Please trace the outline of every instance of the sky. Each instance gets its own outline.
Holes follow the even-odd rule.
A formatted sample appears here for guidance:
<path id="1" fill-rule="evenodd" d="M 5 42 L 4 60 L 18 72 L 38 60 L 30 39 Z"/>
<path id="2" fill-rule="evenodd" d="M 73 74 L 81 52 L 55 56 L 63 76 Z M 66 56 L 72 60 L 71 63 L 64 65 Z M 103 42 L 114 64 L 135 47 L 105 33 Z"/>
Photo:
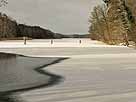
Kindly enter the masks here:
<path id="1" fill-rule="evenodd" d="M 102 0 L 8 0 L 9 3 L 8 4 L 6 7 L 2 7 L 1 10 L 3 12 L 14 19 L 19 23 L 23 23 L 23 24 L 40 26 L 46 29 L 49 29 L 53 31 L 53 32 L 67 34 L 74 34 L 72 33 L 84 34 L 88 33 L 89 22 L 88 24 L 89 15 L 94 6 L 95 6 L 102 3 Z"/>

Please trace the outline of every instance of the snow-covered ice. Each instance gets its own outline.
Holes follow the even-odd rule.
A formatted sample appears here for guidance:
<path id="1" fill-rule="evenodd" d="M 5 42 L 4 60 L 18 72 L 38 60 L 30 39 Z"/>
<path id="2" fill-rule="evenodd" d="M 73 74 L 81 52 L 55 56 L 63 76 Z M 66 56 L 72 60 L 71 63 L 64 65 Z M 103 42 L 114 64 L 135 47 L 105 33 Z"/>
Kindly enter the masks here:
<path id="1" fill-rule="evenodd" d="M 20 48 L 35 47 L 123 47 L 125 46 L 117 45 L 119 46 L 112 45 L 108 45 L 102 42 L 88 39 L 70 39 L 71 38 L 67 39 L 43 39 L 35 40 L 37 39 L 31 40 L 27 40 L 27 44 L 25 46 L 23 40 L 14 40 L 0 41 L 0 48 Z M 51 40 L 53 40 L 53 44 L 51 44 Z M 80 40 L 81 40 L 81 44 L 80 45 Z"/>

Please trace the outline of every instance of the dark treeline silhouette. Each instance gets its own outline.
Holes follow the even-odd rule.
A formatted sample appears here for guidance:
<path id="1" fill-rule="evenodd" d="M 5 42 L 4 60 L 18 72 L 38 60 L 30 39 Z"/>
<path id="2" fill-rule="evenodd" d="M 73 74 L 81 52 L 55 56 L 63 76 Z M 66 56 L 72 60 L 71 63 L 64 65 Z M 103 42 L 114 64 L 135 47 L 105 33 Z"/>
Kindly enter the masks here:
<path id="1" fill-rule="evenodd" d="M 44 29 L 39 26 L 30 26 L 23 24 L 18 24 L 16 21 L 9 17 L 5 14 L 0 13 L 0 38 L 3 39 L 13 38 L 20 37 L 25 37 L 23 36 L 33 38 L 39 39 L 43 38 L 41 39 L 55 38 L 59 38 L 57 37 L 61 38 L 62 37 L 61 34 L 58 35 L 51 31 L 46 29 Z"/>
<path id="2" fill-rule="evenodd" d="M 68 34 L 63 36 L 65 38 L 89 38 L 90 36 L 90 34 Z"/>
<path id="3" fill-rule="evenodd" d="M 18 24 L 17 29 L 17 37 L 21 37 L 25 36 L 31 38 L 39 39 L 44 38 L 44 39 L 55 38 L 55 33 L 52 32 L 52 31 L 44 29 L 38 26 L 30 26 L 22 24 Z"/>
<path id="4" fill-rule="evenodd" d="M 14 20 L 10 17 L 9 17 L 5 14 L 0 13 L 0 40 L 11 39 L 22 39 L 22 37 L 26 37 L 34 39 L 50 39 L 55 38 L 53 39 L 62 38 L 86 38 L 90 36 L 86 35 L 74 34 L 72 35 L 73 34 L 69 35 L 66 35 L 52 32 L 51 30 L 46 29 L 42 28 L 39 26 L 31 26 L 23 24 L 19 24 Z"/>

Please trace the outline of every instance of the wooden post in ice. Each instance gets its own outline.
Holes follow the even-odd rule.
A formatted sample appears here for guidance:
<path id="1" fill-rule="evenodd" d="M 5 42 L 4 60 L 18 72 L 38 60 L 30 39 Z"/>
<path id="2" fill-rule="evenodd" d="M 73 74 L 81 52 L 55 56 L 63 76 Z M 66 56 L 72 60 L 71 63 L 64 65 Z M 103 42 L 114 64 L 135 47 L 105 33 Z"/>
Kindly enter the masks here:
<path id="1" fill-rule="evenodd" d="M 79 44 L 83 43 L 81 42 L 83 41 L 79 40 Z"/>
<path id="2" fill-rule="evenodd" d="M 53 40 L 51 40 L 51 46 L 53 44 Z"/>
<path id="3" fill-rule="evenodd" d="M 24 43 L 25 46 L 26 44 L 26 37 L 23 37 Z"/>

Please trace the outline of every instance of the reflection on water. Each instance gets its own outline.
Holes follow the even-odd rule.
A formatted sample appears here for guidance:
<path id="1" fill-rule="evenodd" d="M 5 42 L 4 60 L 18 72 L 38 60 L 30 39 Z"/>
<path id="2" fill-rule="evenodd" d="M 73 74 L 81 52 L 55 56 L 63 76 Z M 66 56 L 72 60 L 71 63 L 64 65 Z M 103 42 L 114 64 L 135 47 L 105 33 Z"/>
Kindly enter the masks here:
<path id="1" fill-rule="evenodd" d="M 3 53 L 0 53 L 0 60 L 2 60 L 7 59 L 5 60 L 12 58 L 14 58 L 18 55 L 13 54 L 5 53 L 7 54 Z"/>
<path id="2" fill-rule="evenodd" d="M 24 102 L 19 98 L 17 98 L 17 96 L 8 95 L 0 94 L 0 102 Z"/>
<path id="3" fill-rule="evenodd" d="M 22 91 L 30 90 L 33 89 L 47 86 L 56 84 L 61 81 L 62 81 L 63 78 L 60 76 L 52 74 L 41 69 L 47 66 L 52 64 L 57 63 L 60 61 L 66 59 L 64 58 L 39 58 L 27 57 L 19 55 L 12 54 L 0 53 L 0 102 L 22 102 L 15 94 L 15 92 Z"/>

